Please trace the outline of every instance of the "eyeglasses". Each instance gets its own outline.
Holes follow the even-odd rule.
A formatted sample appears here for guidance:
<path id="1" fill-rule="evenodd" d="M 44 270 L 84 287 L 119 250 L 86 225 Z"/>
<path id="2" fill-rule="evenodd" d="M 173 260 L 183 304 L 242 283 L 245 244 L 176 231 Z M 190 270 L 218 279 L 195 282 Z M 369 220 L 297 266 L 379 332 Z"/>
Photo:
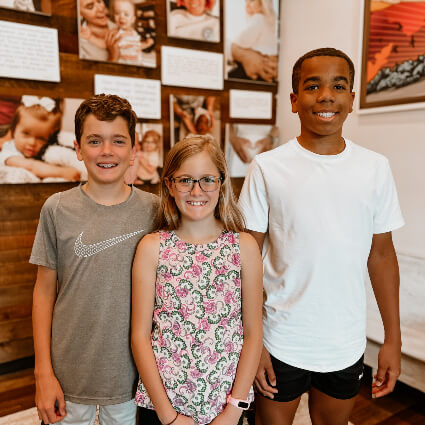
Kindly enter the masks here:
<path id="1" fill-rule="evenodd" d="M 202 191 L 207 192 L 211 192 L 215 191 L 219 188 L 223 178 L 221 177 L 210 176 L 206 176 L 199 179 L 195 179 L 188 177 L 170 178 L 170 181 L 174 182 L 177 191 L 185 193 L 190 192 L 193 190 L 195 184 L 198 183 Z"/>

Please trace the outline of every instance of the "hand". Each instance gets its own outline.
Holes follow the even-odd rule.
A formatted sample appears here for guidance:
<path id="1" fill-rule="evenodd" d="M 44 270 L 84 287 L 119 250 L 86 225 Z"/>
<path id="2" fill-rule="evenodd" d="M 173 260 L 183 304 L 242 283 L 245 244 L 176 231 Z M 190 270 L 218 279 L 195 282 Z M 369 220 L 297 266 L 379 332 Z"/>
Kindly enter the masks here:
<path id="1" fill-rule="evenodd" d="M 83 38 L 88 40 L 91 36 L 92 34 L 90 28 L 87 26 L 82 26 L 80 30 L 80 36 Z"/>
<path id="2" fill-rule="evenodd" d="M 186 416 L 182 414 L 179 414 L 176 420 L 173 424 L 174 425 L 198 425 L 194 420 L 193 418 Z"/>
<path id="3" fill-rule="evenodd" d="M 261 355 L 260 362 L 258 367 L 256 376 L 254 382 L 256 388 L 262 395 L 272 399 L 274 398 L 274 394 L 278 393 L 278 390 L 273 386 L 276 386 L 276 379 L 271 360 L 270 355 L 263 345 L 263 350 Z M 268 380 L 272 386 L 269 385 L 266 379 L 267 375 Z"/>
<path id="4" fill-rule="evenodd" d="M 182 117 L 182 121 L 186 127 L 189 132 L 193 134 L 197 134 L 197 131 L 195 127 L 191 117 L 187 112 L 183 112 Z"/>
<path id="5" fill-rule="evenodd" d="M 224 409 L 210 424 L 211 425 L 237 425 L 239 420 L 242 413 L 242 410 L 232 405 L 228 404 Z"/>
<path id="6" fill-rule="evenodd" d="M 257 141 L 256 140 L 255 146 L 258 153 L 266 152 L 267 151 L 273 148 L 273 140 L 271 136 L 267 136 L 263 138 Z"/>
<path id="7" fill-rule="evenodd" d="M 119 29 L 113 29 L 109 31 L 108 32 L 105 37 L 105 43 L 107 48 L 109 52 L 109 55 L 108 60 L 112 62 L 118 62 L 120 55 L 120 49 L 118 44 L 121 39 L 123 35 L 118 35 L 118 33 Z"/>
<path id="8" fill-rule="evenodd" d="M 61 173 L 63 178 L 69 181 L 80 181 L 81 179 L 81 172 L 75 168 L 74 167 L 64 166 L 65 167 L 60 167 L 62 168 Z"/>
<path id="9" fill-rule="evenodd" d="M 388 343 L 384 342 L 379 352 L 378 359 L 378 369 L 377 373 L 374 377 L 374 380 L 372 384 L 372 397 L 379 398 L 391 393 L 401 372 L 401 344 L 397 343 Z"/>
<path id="10" fill-rule="evenodd" d="M 231 143 L 234 150 L 237 154 L 243 163 L 249 163 L 253 160 L 252 159 L 251 155 L 247 151 L 251 145 L 250 141 L 249 140 L 245 138 L 239 137 L 235 135 L 235 136 L 229 138 L 230 143 Z"/>
<path id="11" fill-rule="evenodd" d="M 256 80 L 260 77 L 265 81 L 270 82 L 277 79 L 277 71 L 278 67 L 277 62 L 277 56 L 271 56 L 263 55 L 259 52 L 249 49 L 245 49 L 243 54 L 240 58 L 240 62 L 249 78 Z"/>
<path id="12" fill-rule="evenodd" d="M 54 375 L 52 374 L 41 378 L 36 378 L 36 394 L 35 398 L 39 419 L 42 420 L 46 424 L 52 424 L 60 421 L 64 419 L 66 415 L 64 394 L 58 381 Z"/>

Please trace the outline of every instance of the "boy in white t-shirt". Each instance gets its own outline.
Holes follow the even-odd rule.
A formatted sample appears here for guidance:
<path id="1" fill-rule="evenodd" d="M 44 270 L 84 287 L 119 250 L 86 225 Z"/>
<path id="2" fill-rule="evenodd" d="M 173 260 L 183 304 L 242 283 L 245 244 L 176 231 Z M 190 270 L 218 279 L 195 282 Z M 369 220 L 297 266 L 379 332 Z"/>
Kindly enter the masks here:
<path id="1" fill-rule="evenodd" d="M 247 227 L 262 248 L 264 263 L 264 349 L 255 381 L 259 394 L 257 398 L 256 425 L 291 424 L 302 394 L 308 390 L 310 395 L 310 415 L 314 424 L 346 425 L 360 386 L 363 369 L 363 354 L 366 346 L 365 277 L 368 269 L 385 329 L 385 340 L 380 351 L 378 371 L 372 388 L 373 396 L 380 397 L 391 392 L 400 373 L 401 340 L 399 316 L 399 272 L 391 231 L 404 225 L 388 160 L 381 155 L 361 147 L 342 137 L 342 128 L 347 115 L 352 112 L 354 71 L 353 63 L 343 52 L 329 47 L 308 52 L 297 61 L 293 68 L 291 101 L 293 113 L 298 113 L 301 124 L 301 136 L 273 150 L 259 155 L 252 162 L 240 196 L 240 205 L 246 217 Z"/>

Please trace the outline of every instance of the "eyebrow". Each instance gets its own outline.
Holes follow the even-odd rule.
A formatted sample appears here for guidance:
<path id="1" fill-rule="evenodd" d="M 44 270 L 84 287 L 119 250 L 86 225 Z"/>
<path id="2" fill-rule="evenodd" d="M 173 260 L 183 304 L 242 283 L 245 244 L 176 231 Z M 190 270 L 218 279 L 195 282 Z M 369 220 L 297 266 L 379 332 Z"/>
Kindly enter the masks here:
<path id="1" fill-rule="evenodd" d="M 87 134 L 86 138 L 95 137 L 102 138 L 103 140 L 104 136 L 103 135 L 95 133 L 93 133 L 88 135 Z M 113 133 L 112 138 L 122 138 L 127 139 L 130 137 L 122 134 L 114 134 Z"/>
<path id="2" fill-rule="evenodd" d="M 303 82 L 303 84 L 306 84 L 308 82 L 317 82 L 321 81 L 321 78 L 317 76 L 307 77 Z M 345 81 L 348 85 L 349 82 L 346 76 L 335 76 L 332 81 L 335 82 L 341 81 Z"/>

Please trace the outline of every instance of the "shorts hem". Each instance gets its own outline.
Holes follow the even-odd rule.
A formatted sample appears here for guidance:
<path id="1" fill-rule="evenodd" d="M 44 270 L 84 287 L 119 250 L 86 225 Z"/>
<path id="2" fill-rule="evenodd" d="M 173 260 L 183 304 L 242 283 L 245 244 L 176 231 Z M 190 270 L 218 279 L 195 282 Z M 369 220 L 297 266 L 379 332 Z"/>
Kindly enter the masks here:
<path id="1" fill-rule="evenodd" d="M 339 400 L 346 400 L 351 399 L 355 397 L 359 394 L 360 390 L 360 388 L 356 391 L 349 395 L 344 394 L 340 394 L 334 393 L 331 391 L 326 391 L 322 388 L 320 388 L 317 386 L 313 384 L 311 384 L 311 387 L 325 394 L 326 395 Z"/>

